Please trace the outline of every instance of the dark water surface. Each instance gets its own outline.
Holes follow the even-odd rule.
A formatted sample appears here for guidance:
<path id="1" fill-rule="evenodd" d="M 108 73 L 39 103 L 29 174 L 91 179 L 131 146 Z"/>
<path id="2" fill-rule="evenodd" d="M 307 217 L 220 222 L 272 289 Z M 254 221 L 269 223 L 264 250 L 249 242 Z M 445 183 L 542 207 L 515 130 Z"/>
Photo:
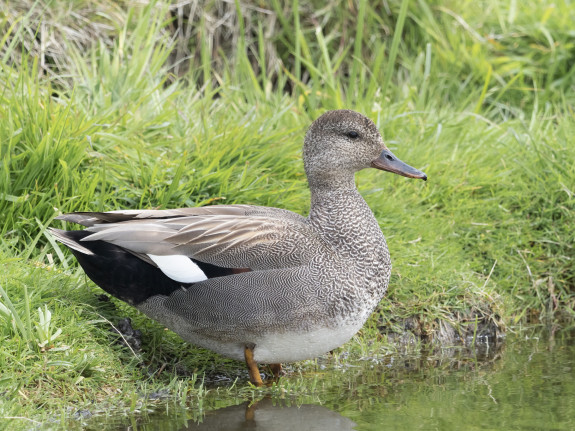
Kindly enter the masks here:
<path id="1" fill-rule="evenodd" d="M 481 346 L 477 349 L 445 348 L 415 355 L 374 356 L 350 363 L 345 360 L 319 362 L 318 371 L 305 374 L 306 383 L 282 390 L 281 386 L 271 394 L 258 399 L 258 391 L 254 389 L 255 401 L 248 403 L 220 396 L 215 390 L 199 405 L 193 405 L 186 409 L 174 406 L 157 413 L 134 417 L 111 417 L 103 421 L 95 418 L 86 424 L 87 429 L 112 430 L 312 430 L 375 430 L 398 429 L 448 430 L 575 430 L 575 332 L 531 333 L 507 337 L 502 347 Z M 296 376 L 288 376 L 289 381 L 301 379 Z"/>

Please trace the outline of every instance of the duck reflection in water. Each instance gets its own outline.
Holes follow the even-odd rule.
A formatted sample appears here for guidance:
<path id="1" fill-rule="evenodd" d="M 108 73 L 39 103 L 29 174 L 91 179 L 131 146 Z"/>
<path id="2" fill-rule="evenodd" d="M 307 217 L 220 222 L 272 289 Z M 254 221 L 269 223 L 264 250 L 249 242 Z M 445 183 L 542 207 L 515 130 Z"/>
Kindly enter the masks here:
<path id="1" fill-rule="evenodd" d="M 200 422 L 190 421 L 183 430 L 225 430 L 230 431 L 251 429 L 256 430 L 290 431 L 297 430 L 317 430 L 342 431 L 353 430 L 356 425 L 353 421 L 323 406 L 311 404 L 284 406 L 276 405 L 268 398 L 255 403 L 245 403 L 208 412 Z"/>

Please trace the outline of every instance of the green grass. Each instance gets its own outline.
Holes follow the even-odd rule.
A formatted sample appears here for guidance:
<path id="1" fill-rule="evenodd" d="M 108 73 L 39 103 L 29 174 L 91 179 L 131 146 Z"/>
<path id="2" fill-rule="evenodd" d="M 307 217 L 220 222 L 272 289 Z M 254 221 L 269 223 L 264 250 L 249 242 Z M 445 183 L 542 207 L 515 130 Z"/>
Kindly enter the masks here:
<path id="1" fill-rule="evenodd" d="M 364 340 L 380 339 L 378 327 L 396 328 L 415 316 L 428 337 L 445 321 L 464 333 L 481 321 L 507 327 L 535 323 L 559 325 L 575 320 L 575 230 L 575 182 L 574 45 L 572 35 L 575 8 L 566 2 L 459 2 L 389 1 L 374 6 L 365 0 L 335 7 L 294 2 L 273 1 L 269 10 L 246 7 L 244 3 L 212 5 L 203 10 L 169 10 L 161 5 L 129 6 L 112 2 L 75 2 L 76 11 L 86 18 L 81 26 L 70 15 L 71 2 L 2 2 L 0 60 L 0 211 L 2 215 L 0 254 L 0 343 L 0 416 L 69 417 L 66 405 L 104 405 L 109 398 L 128 411 L 140 394 L 163 388 L 201 400 L 206 393 L 194 381 L 205 373 L 242 377 L 238 385 L 245 388 L 242 366 L 189 346 L 120 302 L 103 303 L 97 299 L 98 290 L 83 276 L 68 253 L 46 235 L 47 226 L 62 227 L 52 219 L 63 212 L 128 208 L 169 208 L 227 202 L 277 206 L 306 214 L 309 196 L 300 158 L 303 136 L 309 123 L 326 109 L 351 107 L 374 119 L 389 146 L 401 159 L 427 172 L 430 181 L 423 183 L 379 172 L 361 172 L 357 184 L 376 215 L 387 238 L 394 265 L 389 293 L 357 341 L 343 348 L 353 352 Z M 144 351 L 137 355 L 110 343 L 110 325 L 126 315 L 144 332 Z M 39 309 L 51 311 L 51 321 L 39 332 Z M 230 392 L 224 396 L 245 399 L 247 392 Z M 295 365 L 305 371 L 315 365 Z M 115 394 L 128 394 L 121 403 Z"/>

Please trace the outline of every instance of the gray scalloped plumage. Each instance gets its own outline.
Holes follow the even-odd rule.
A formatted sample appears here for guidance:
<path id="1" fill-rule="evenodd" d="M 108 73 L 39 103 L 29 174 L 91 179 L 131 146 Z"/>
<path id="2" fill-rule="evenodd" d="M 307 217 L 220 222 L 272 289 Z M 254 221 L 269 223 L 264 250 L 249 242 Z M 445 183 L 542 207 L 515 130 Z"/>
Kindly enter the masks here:
<path id="1" fill-rule="evenodd" d="M 401 162 L 386 148 L 379 132 L 372 121 L 358 113 L 347 110 L 326 112 L 311 125 L 305 137 L 303 159 L 311 193 L 311 208 L 308 218 L 282 209 L 244 205 L 228 205 L 168 210 L 134 210 L 99 213 L 71 213 L 58 218 L 86 226 L 82 234 L 53 229 L 55 237 L 72 249 L 90 276 L 106 290 L 135 305 L 139 310 L 179 334 L 183 339 L 235 359 L 245 360 L 251 368 L 255 362 L 276 364 L 316 357 L 345 343 L 360 329 L 386 292 L 391 270 L 391 263 L 385 239 L 373 214 L 355 187 L 355 172 L 370 166 L 413 178 L 427 179 L 425 174 Z M 99 250 L 107 250 L 143 271 L 156 271 L 157 256 L 186 255 L 197 264 L 189 264 L 201 271 L 206 263 L 216 268 L 216 276 L 188 285 L 180 285 L 172 280 L 169 288 L 155 289 L 154 285 L 145 285 L 146 279 L 126 284 L 125 292 L 117 293 L 124 285 L 113 286 L 115 278 L 103 272 L 110 270 L 97 259 L 116 259 L 109 256 L 98 256 Z M 251 380 L 258 384 L 259 374 L 255 376 L 250 367 Z M 149 293 L 134 299 L 139 288 Z M 130 274 L 120 274 L 123 281 Z"/>

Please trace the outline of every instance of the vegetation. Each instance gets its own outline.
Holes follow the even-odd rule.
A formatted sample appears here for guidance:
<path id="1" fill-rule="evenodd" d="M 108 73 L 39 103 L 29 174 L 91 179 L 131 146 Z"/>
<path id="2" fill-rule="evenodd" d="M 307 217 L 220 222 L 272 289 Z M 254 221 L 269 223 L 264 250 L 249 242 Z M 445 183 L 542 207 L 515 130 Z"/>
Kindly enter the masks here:
<path id="1" fill-rule="evenodd" d="M 236 363 L 191 347 L 119 302 L 99 300 L 100 292 L 84 277 L 67 251 L 47 236 L 46 227 L 61 225 L 52 219 L 62 212 L 127 208 L 166 208 L 224 203 L 270 205 L 306 213 L 309 195 L 300 159 L 301 140 L 309 123 L 327 109 L 351 108 L 370 116 L 378 125 L 391 149 L 402 159 L 428 173 L 427 184 L 379 172 L 361 172 L 357 184 L 381 223 L 395 264 L 389 293 L 358 339 L 342 349 L 361 352 L 367 339 L 385 341 L 381 336 L 416 316 L 420 336 L 429 337 L 446 321 L 463 335 L 483 321 L 510 328 L 522 323 L 572 324 L 575 319 L 575 168 L 575 120 L 575 43 L 572 36 L 575 7 L 568 2 L 440 1 L 396 0 L 372 4 L 365 0 L 333 4 L 271 1 L 269 10 L 252 1 L 215 2 L 199 8 L 182 1 L 173 6 L 156 3 L 0 0 L 0 212 L 2 216 L 0 247 L 0 417 L 71 417 L 66 407 L 77 404 L 102 409 L 112 400 L 126 410 L 139 408 L 141 396 L 168 387 L 172 394 L 203 399 L 206 389 L 196 382 L 219 373 L 241 382 L 226 388 L 227 396 L 246 399 L 253 395 Z M 127 315 L 145 335 L 141 354 L 110 343 L 110 325 Z M 282 383 L 289 390 L 309 391 L 296 379 Z M 315 362 L 294 365 L 292 371 L 313 369 Z"/>

